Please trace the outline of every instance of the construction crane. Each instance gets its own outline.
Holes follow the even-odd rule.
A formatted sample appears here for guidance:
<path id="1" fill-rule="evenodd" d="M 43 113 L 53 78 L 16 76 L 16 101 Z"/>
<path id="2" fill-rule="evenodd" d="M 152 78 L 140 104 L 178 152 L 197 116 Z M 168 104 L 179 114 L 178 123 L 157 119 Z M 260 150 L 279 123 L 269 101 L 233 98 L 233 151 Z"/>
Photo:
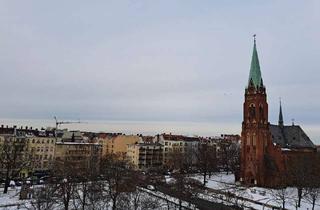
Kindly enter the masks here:
<path id="1" fill-rule="evenodd" d="M 80 121 L 80 119 L 77 121 L 58 121 L 57 117 L 55 116 L 54 116 L 56 127 L 55 125 L 56 132 L 58 128 L 58 126 L 59 126 L 63 124 L 71 124 L 80 123 L 78 124 L 82 123 L 84 123 Z"/>

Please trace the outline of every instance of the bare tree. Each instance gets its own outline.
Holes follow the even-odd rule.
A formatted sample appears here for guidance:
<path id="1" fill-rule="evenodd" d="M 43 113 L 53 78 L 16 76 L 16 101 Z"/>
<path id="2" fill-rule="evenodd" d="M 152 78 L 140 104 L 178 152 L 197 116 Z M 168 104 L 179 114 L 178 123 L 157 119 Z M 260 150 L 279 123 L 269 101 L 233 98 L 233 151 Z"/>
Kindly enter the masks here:
<path id="1" fill-rule="evenodd" d="M 89 210 L 103 210 L 108 208 L 110 199 L 104 193 L 104 184 L 102 181 L 96 180 L 97 181 L 92 181 L 88 187 L 87 204 Z"/>
<path id="2" fill-rule="evenodd" d="M 109 154 L 102 158 L 100 168 L 101 174 L 107 185 L 105 188 L 105 190 L 112 203 L 112 209 L 114 210 L 118 209 L 118 203 L 121 198 L 122 194 L 135 191 L 137 183 L 137 179 L 136 174 L 133 170 L 133 168 L 127 160 L 125 155 L 121 154 Z"/>
<path id="3" fill-rule="evenodd" d="M 311 173 L 310 171 L 307 181 L 306 194 L 306 200 L 310 202 L 312 205 L 312 210 L 316 209 L 315 208 L 316 202 L 320 197 L 320 181 L 319 177 L 320 169 L 320 154 L 318 153 L 314 155 L 312 159 L 312 162 L 309 162 L 308 165 L 311 169 Z"/>
<path id="4" fill-rule="evenodd" d="M 240 145 L 233 143 L 231 143 L 228 148 L 227 153 L 227 165 L 228 170 L 229 170 L 234 174 L 235 178 L 236 181 L 240 179 Z"/>
<path id="5" fill-rule="evenodd" d="M 183 151 L 179 149 L 175 149 L 171 151 L 168 154 L 168 159 L 166 163 L 165 162 L 165 167 L 176 172 L 183 174 L 183 173 L 187 173 L 192 165 L 192 164 L 189 157 L 188 158 L 188 154 Z"/>
<path id="6" fill-rule="evenodd" d="M 288 180 L 292 186 L 296 187 L 297 191 L 297 206 L 300 207 L 301 205 L 301 200 L 304 193 L 303 192 L 304 190 L 308 185 L 310 178 L 312 178 L 312 171 L 314 170 L 310 164 L 312 163 L 313 155 L 304 154 L 302 155 L 297 155 L 290 157 L 287 164 L 288 172 Z"/>
<path id="7" fill-rule="evenodd" d="M 306 200 L 312 204 L 312 210 L 316 209 L 315 208 L 316 202 L 320 197 L 320 187 L 308 187 L 306 190 Z"/>
<path id="8" fill-rule="evenodd" d="M 85 210 L 88 205 L 89 207 L 89 195 L 91 199 L 95 196 L 93 196 L 89 194 L 96 193 L 97 193 L 97 190 L 101 190 L 101 188 L 98 182 L 98 172 L 97 168 L 99 168 L 98 161 L 95 160 L 94 155 L 89 156 L 91 157 L 85 158 L 78 163 L 86 167 L 81 167 L 81 170 L 77 170 L 77 173 L 74 173 L 76 180 L 75 180 L 77 183 L 74 190 L 74 208 L 77 209 Z"/>
<path id="9" fill-rule="evenodd" d="M 191 200 L 197 198 L 198 194 L 202 191 L 202 186 L 201 182 L 185 176 L 182 174 L 177 173 L 173 175 L 175 181 L 173 184 L 169 185 L 170 192 L 169 193 L 171 194 L 179 200 L 179 210 L 183 208 L 182 204 L 184 200 L 190 203 Z"/>
<path id="10" fill-rule="evenodd" d="M 207 177 L 213 175 L 211 174 L 217 171 L 217 160 L 216 151 L 214 147 L 210 145 L 206 144 L 202 144 L 200 145 L 199 145 L 197 153 L 197 167 L 203 177 L 203 185 L 205 186 L 207 182 Z"/>
<path id="11" fill-rule="evenodd" d="M 227 172 L 227 176 L 230 172 L 234 173 L 236 181 L 237 179 L 238 181 L 237 173 L 239 172 L 240 168 L 240 145 L 233 143 L 226 141 L 228 142 L 221 142 L 219 143 L 220 149 L 217 155 L 218 159 L 218 163 L 220 167 L 221 167 Z"/>
<path id="12" fill-rule="evenodd" d="M 55 208 L 56 202 L 55 197 L 53 196 L 55 193 L 55 187 L 51 184 L 47 184 L 39 188 L 34 189 L 32 200 L 26 204 L 25 203 L 25 208 L 29 210 L 52 210 Z"/>
<path id="13" fill-rule="evenodd" d="M 288 188 L 284 185 L 285 186 L 282 186 L 278 189 L 273 189 L 271 190 L 271 194 L 275 201 L 281 205 L 284 210 L 286 206 L 286 203 L 291 201 L 293 197 L 294 191 L 292 188 Z"/>
<path id="14" fill-rule="evenodd" d="M 55 196 L 57 197 L 57 201 L 62 203 L 64 210 L 69 210 L 70 203 L 72 199 L 74 196 L 75 191 L 77 187 L 77 179 L 79 176 L 79 170 L 77 169 L 77 165 L 74 165 L 74 162 L 66 160 L 58 160 L 60 161 L 55 161 L 54 166 L 54 170 L 52 171 L 52 175 L 58 178 L 55 182 Z"/>
<path id="15" fill-rule="evenodd" d="M 5 180 L 5 184 L 3 193 L 7 193 L 10 184 L 10 180 L 19 177 L 22 170 L 29 170 L 31 166 L 32 155 L 28 153 L 27 145 L 23 138 L 18 136 L 15 134 L 9 134 L 4 136 L 3 135 L 3 140 L 0 144 L 0 172 Z"/>
<path id="16" fill-rule="evenodd" d="M 140 203 L 140 209 L 147 210 L 151 210 L 159 208 L 161 205 L 161 204 L 158 198 L 151 196 L 142 196 L 140 200 L 141 200 Z M 137 209 L 139 208 L 135 209 L 135 210 L 139 210 Z"/>

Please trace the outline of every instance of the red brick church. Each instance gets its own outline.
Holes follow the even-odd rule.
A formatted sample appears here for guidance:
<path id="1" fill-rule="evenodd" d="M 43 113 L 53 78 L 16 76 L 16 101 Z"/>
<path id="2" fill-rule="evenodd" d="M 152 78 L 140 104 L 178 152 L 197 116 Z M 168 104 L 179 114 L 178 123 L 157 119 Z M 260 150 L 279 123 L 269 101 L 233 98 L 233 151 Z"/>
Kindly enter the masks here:
<path id="1" fill-rule="evenodd" d="M 313 153 L 317 150 L 315 146 L 299 125 L 284 125 L 281 104 L 280 105 L 279 121 L 277 125 L 270 124 L 268 120 L 268 108 L 266 88 L 263 83 L 256 46 L 256 41 L 254 38 L 254 45 L 248 84 L 245 90 L 245 99 L 243 107 L 243 117 L 241 139 L 241 159 L 240 180 L 243 184 L 250 185 L 255 185 L 269 187 L 277 186 L 283 182 L 283 177 L 286 173 L 288 160 L 293 156 Z"/>

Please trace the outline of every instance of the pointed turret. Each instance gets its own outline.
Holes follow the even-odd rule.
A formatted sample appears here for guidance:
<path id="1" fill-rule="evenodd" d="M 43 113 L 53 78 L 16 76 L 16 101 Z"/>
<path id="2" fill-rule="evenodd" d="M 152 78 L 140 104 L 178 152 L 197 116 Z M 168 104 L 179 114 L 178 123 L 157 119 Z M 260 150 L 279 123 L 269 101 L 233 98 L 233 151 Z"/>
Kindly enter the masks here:
<path id="1" fill-rule="evenodd" d="M 252 57 L 250 71 L 248 83 L 248 86 L 252 85 L 255 87 L 259 87 L 263 86 L 263 83 L 261 75 L 260 67 L 257 50 L 256 47 L 256 40 L 255 36 L 257 35 L 254 35 L 254 44 Z"/>
<path id="2" fill-rule="evenodd" d="M 282 107 L 281 102 L 281 98 L 280 101 L 280 105 L 279 118 L 278 125 L 282 127 L 283 127 L 284 123 L 283 120 Z"/>

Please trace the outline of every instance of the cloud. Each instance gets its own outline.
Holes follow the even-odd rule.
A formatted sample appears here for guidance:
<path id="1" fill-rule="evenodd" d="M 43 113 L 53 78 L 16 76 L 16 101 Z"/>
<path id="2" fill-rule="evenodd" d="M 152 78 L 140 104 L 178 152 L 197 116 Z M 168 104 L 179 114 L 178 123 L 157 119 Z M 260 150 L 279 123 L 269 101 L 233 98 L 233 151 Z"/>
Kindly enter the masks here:
<path id="1" fill-rule="evenodd" d="M 4 117 L 24 118 L 48 118 L 54 114 L 66 118 L 110 119 L 117 120 L 207 121 L 211 122 L 240 124 L 242 117 L 242 108 L 244 88 L 248 77 L 252 46 L 252 34 L 257 33 L 258 50 L 264 81 L 267 86 L 271 122 L 276 120 L 278 109 L 278 97 L 283 97 L 288 122 L 292 117 L 303 124 L 318 124 L 320 103 L 318 90 L 320 77 L 318 59 L 320 55 L 318 38 L 320 34 L 320 28 L 315 26 L 320 22 L 318 1 L 280 1 L 256 2 L 246 1 L 238 3 L 207 1 L 198 2 L 190 1 L 183 2 L 171 1 L 152 2 L 146 1 L 106 1 L 97 3 L 82 1 L 54 2 L 32 1 L 25 2 L 8 0 L 0 2 L 0 59 L 2 78 L 0 85 L 3 101 L 0 105 L 0 115 Z"/>

